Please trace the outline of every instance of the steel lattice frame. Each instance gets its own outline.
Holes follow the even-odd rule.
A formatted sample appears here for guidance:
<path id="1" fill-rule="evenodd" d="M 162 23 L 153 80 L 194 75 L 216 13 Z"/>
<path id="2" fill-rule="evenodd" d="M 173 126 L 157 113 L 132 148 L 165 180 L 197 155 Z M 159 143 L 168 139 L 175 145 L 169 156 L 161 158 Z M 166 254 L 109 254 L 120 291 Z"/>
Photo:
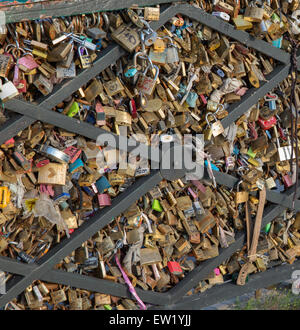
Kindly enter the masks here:
<path id="1" fill-rule="evenodd" d="M 97 211 L 94 216 L 84 223 L 72 234 L 70 239 L 64 239 L 34 264 L 26 264 L 7 257 L 0 257 L 0 270 L 15 274 L 7 283 L 7 293 L 0 296 L 0 307 L 2 307 L 21 293 L 34 281 L 38 279 L 111 295 L 132 298 L 125 284 L 114 283 L 110 281 L 53 269 L 53 267 L 98 231 L 103 228 L 115 217 L 124 211 L 137 200 L 160 182 L 163 178 L 159 170 L 152 170 L 149 176 L 140 178 L 123 193 L 114 198 L 111 207 Z M 102 129 L 55 112 L 51 109 L 93 78 L 126 53 L 122 48 L 115 43 L 111 43 L 98 57 L 91 68 L 81 70 L 75 78 L 69 81 L 56 85 L 52 94 L 39 100 L 38 104 L 33 104 L 16 98 L 5 103 L 5 108 L 16 113 L 1 127 L 0 136 L 0 145 L 38 120 L 42 121 L 95 140 L 98 136 L 107 132 Z M 222 125 L 226 128 L 244 113 L 262 97 L 284 80 L 288 76 L 290 68 L 290 55 L 282 50 L 274 47 L 265 41 L 255 39 L 246 32 L 236 30 L 229 24 L 215 17 L 192 5 L 184 4 L 175 4 L 161 7 L 160 21 L 151 23 L 152 29 L 158 29 L 177 13 L 197 21 L 274 59 L 280 63 L 266 78 L 259 89 L 252 88 L 246 93 L 241 101 L 230 106 L 228 110 L 228 116 L 222 120 Z M 184 295 L 209 275 L 214 268 L 218 266 L 243 246 L 245 239 L 245 233 L 238 233 L 235 238 L 235 242 L 226 249 L 220 249 L 218 257 L 204 261 L 175 286 L 167 292 L 161 293 L 136 289 L 137 293 L 144 302 L 156 305 L 164 305 L 171 308 L 176 308 L 173 304 L 182 299 Z M 208 305 L 204 301 L 212 303 L 217 297 L 226 299 L 228 293 L 251 289 L 262 286 L 261 276 L 268 278 L 272 277 L 272 272 L 278 272 L 277 268 L 258 275 L 254 275 L 251 283 L 243 288 L 237 287 L 233 290 L 231 285 L 217 286 L 203 294 L 183 299 L 187 306 L 192 306 L 196 300 L 203 299 L 202 306 Z M 263 220 L 263 226 L 272 221 L 287 208 L 291 208 L 294 186 L 283 194 L 267 190 L 267 200 L 271 203 L 264 209 Z M 216 182 L 231 189 L 236 183 L 238 179 L 230 175 L 215 171 Z M 124 150 L 124 146 L 128 145 L 127 152 L 134 150 L 136 146 L 130 139 L 110 133 L 115 136 L 118 149 Z M 139 151 L 142 157 L 151 154 L 149 146 L 139 144 Z M 295 205 L 295 210 L 300 210 L 300 205 L 298 200 Z M 279 267 L 284 271 L 279 274 L 286 274 L 287 267 Z M 166 2 L 152 0 L 150 4 Z M 159 159 L 155 159 L 154 163 L 159 164 Z M 107 7 L 103 10 L 113 10 Z M 211 293 L 212 299 L 207 298 Z M 149 3 L 142 1 L 144 5 Z M 31 19 L 37 18 L 32 15 Z M 295 265 L 299 264 L 298 260 Z"/>

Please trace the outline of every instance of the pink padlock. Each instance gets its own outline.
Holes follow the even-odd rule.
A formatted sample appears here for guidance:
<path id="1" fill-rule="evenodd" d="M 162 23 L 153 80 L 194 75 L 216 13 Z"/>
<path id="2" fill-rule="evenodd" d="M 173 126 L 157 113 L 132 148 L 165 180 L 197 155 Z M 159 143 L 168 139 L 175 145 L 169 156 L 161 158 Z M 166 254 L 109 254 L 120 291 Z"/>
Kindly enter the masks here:
<path id="1" fill-rule="evenodd" d="M 216 276 L 220 275 L 220 272 L 219 268 L 216 268 L 215 267 L 214 272 Z"/>
<path id="2" fill-rule="evenodd" d="M 106 206 L 110 206 L 111 204 L 111 199 L 109 195 L 107 194 L 98 194 L 97 196 L 98 198 L 98 202 L 100 207 Z"/>
<path id="3" fill-rule="evenodd" d="M 24 56 L 19 59 L 18 60 L 18 65 L 21 71 L 26 72 L 26 73 L 29 72 L 38 67 L 38 65 L 35 61 L 33 57 L 33 56 L 29 55 L 29 54 Z"/>
<path id="4" fill-rule="evenodd" d="M 249 89 L 245 87 L 241 87 L 241 88 L 235 91 L 235 94 L 239 96 L 243 96 L 246 92 L 246 91 Z"/>
<path id="5" fill-rule="evenodd" d="M 206 193 L 206 189 L 205 187 L 200 181 L 196 180 L 191 180 L 192 184 L 195 186 L 196 186 L 197 189 L 200 189 L 198 190 L 205 194 Z"/>
<path id="6" fill-rule="evenodd" d="M 191 195 L 194 200 L 197 200 L 198 198 L 197 194 L 189 187 L 188 186 L 188 191 Z"/>

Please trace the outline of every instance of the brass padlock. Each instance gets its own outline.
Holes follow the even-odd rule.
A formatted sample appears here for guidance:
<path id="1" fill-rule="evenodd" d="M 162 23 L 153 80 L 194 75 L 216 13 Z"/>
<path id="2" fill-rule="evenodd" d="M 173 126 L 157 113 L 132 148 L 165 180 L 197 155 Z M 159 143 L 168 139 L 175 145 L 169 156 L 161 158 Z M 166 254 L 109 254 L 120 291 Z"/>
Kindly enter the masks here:
<path id="1" fill-rule="evenodd" d="M 239 191 L 239 187 L 242 182 L 243 181 L 239 181 L 237 187 L 237 191 L 235 195 L 235 203 L 238 204 L 242 203 L 247 202 L 249 197 L 249 193 L 245 191 Z"/>
<path id="2" fill-rule="evenodd" d="M 117 42 L 118 43 L 129 52 L 133 52 L 140 43 L 140 38 L 138 34 L 137 30 L 131 28 L 125 24 L 123 24 L 113 32 L 111 36 L 113 40 Z"/>

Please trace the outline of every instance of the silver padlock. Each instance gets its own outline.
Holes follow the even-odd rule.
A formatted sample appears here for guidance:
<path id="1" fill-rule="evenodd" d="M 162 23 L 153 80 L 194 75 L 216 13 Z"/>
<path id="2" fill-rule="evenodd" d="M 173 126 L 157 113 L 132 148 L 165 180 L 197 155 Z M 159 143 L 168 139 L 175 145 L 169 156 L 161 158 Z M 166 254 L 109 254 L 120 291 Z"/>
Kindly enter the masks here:
<path id="1" fill-rule="evenodd" d="M 173 40 L 169 37 L 168 36 L 163 39 L 167 39 L 171 42 L 166 49 L 166 62 L 168 63 L 172 63 L 179 62 L 179 59 L 177 47 L 173 42 Z"/>
<path id="2" fill-rule="evenodd" d="M 153 92 L 156 82 L 158 78 L 159 73 L 159 69 L 156 65 L 152 65 L 152 63 L 150 63 L 145 70 L 139 77 L 137 84 L 137 89 L 142 93 L 147 95 L 151 95 Z M 155 77 L 153 78 L 146 76 L 147 73 L 150 68 L 152 69 L 153 68 L 156 70 Z"/>
<path id="3" fill-rule="evenodd" d="M 144 37 L 144 42 L 146 46 L 150 46 L 153 45 L 153 44 L 157 38 L 157 33 L 151 28 L 149 23 L 146 21 L 142 19 L 140 20 L 143 22 L 147 29 L 144 29 L 143 31 L 145 36 Z"/>

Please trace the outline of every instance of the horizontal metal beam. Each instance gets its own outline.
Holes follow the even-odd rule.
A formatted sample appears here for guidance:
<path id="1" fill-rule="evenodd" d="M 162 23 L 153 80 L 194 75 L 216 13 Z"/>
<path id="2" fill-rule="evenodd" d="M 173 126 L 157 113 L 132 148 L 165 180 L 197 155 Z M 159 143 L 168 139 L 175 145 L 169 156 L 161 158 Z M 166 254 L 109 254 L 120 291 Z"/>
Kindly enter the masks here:
<path id="1" fill-rule="evenodd" d="M 61 241 L 61 243 L 53 247 L 47 254 L 37 261 L 38 267 L 24 277 L 17 275 L 7 282 L 7 287 L 6 294 L 0 296 L 0 307 L 2 307 L 8 302 L 26 289 L 26 288 L 33 280 L 41 278 L 42 275 L 46 273 L 65 257 L 68 255 L 98 231 L 111 222 L 114 218 L 127 209 L 138 199 L 158 184 L 162 179 L 159 171 L 152 171 L 149 176 L 140 178 L 124 192 L 112 200 L 112 205 L 99 211 L 87 221 L 82 224 L 71 236 L 69 239 L 65 238 Z"/>
<path id="2" fill-rule="evenodd" d="M 56 17 L 76 15 L 93 13 L 94 12 L 100 12 L 125 9 L 123 8 L 128 8 L 137 3 L 140 7 L 161 4 L 171 2 L 173 1 L 168 0 L 95 0 L 74 0 L 70 1 L 53 1 L 42 3 L 44 2 L 28 5 L 22 4 L 14 6 L 0 7 L 6 13 L 6 23 L 17 22 L 27 20 L 34 20 L 49 17 Z"/>
<path id="3" fill-rule="evenodd" d="M 60 284 L 69 286 L 100 293 L 113 295 L 114 296 L 126 298 L 132 298 L 132 296 L 126 285 L 107 280 L 79 274 L 71 273 L 61 270 L 57 270 L 51 269 L 41 276 L 40 280 L 47 282 Z M 35 264 L 25 264 L 14 259 L 0 256 L 0 260 L 1 270 L 10 273 L 25 276 L 35 270 L 39 266 Z M 151 291 L 146 291 L 142 289 L 136 288 L 135 289 L 138 295 L 142 300 L 151 304 L 157 304 L 157 300 L 162 304 L 166 304 L 171 302 L 168 293 L 158 293 Z"/>
<path id="4" fill-rule="evenodd" d="M 107 141 L 110 147 L 115 147 L 116 149 L 128 152 L 138 151 L 139 155 L 143 158 L 150 159 L 152 160 L 152 169 L 159 168 L 160 152 L 159 148 L 148 146 L 138 142 L 134 138 L 127 139 L 127 137 L 115 134 L 98 127 L 96 127 L 88 123 L 79 121 L 78 119 L 68 117 L 57 112 L 49 110 L 40 110 L 40 107 L 18 99 L 13 99 L 6 106 L 7 108 L 24 115 L 24 118 L 30 117 L 33 121 L 37 120 L 54 125 L 54 126 L 59 127 L 71 132 L 76 133 L 85 137 L 95 140 L 102 135 L 102 142 Z"/>
<path id="5" fill-rule="evenodd" d="M 187 297 L 183 297 L 179 303 L 166 305 L 156 306 L 151 307 L 150 310 L 196 310 L 216 304 L 254 291 L 258 289 L 271 286 L 291 278 L 292 272 L 300 269 L 300 260 L 296 260 L 293 264 L 286 264 L 269 269 L 263 272 L 260 272 L 250 275 L 247 283 L 243 286 L 236 285 L 232 282 L 225 283 L 220 285 L 216 285 L 202 293 Z"/>

